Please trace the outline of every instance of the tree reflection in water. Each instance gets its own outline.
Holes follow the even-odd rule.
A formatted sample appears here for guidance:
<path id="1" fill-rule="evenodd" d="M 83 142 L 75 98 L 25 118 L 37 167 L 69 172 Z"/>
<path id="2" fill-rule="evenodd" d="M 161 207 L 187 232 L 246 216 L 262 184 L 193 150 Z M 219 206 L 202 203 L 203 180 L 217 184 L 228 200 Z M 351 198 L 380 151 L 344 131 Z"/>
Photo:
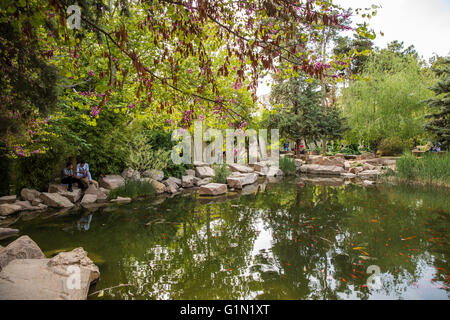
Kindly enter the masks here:
<path id="1" fill-rule="evenodd" d="M 449 203 L 445 190 L 383 185 L 367 188 L 332 180 L 285 179 L 280 182 L 247 187 L 242 194 L 229 192 L 227 196 L 211 199 L 189 194 L 153 203 L 143 201 L 95 212 L 88 231 L 70 230 L 70 226 L 76 224 L 76 216 L 61 217 L 54 221 L 35 220 L 22 223 L 19 227 L 23 233 L 28 234 L 48 253 L 56 249 L 82 246 L 96 258 L 102 274 L 95 291 L 127 282 L 132 285 L 105 292 L 103 299 L 360 299 L 378 298 L 448 299 L 449 287 L 448 257 Z M 367 288 L 367 267 L 375 264 L 381 268 L 382 286 L 379 290 Z"/>

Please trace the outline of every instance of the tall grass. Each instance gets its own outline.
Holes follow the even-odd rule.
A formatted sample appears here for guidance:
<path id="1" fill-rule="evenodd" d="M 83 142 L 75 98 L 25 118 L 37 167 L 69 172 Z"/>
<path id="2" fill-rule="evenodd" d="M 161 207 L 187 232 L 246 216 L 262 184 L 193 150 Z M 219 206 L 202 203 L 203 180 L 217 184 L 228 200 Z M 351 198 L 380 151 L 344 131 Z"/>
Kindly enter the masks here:
<path id="1" fill-rule="evenodd" d="M 285 157 L 281 157 L 279 161 L 279 167 L 284 173 L 289 174 L 295 174 L 296 170 L 295 160 L 291 158 Z"/>
<path id="2" fill-rule="evenodd" d="M 123 186 L 110 190 L 109 197 L 110 199 L 114 199 L 118 197 L 129 197 L 131 198 L 152 196 L 155 194 L 155 190 L 152 184 L 146 181 L 132 180 L 128 180 Z"/>
<path id="3" fill-rule="evenodd" d="M 431 154 L 426 154 L 423 158 L 418 158 L 411 154 L 405 154 L 397 160 L 396 167 L 396 174 L 399 178 L 418 181 L 426 183 L 433 183 L 450 185 L 450 154 L 448 152 L 443 155 Z"/>

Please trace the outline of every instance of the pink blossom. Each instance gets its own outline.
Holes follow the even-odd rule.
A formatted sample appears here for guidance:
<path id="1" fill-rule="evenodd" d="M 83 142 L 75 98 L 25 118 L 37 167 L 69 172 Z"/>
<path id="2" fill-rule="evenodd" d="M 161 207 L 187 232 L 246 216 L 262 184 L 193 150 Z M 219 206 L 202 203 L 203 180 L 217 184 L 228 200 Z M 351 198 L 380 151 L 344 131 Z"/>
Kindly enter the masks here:
<path id="1" fill-rule="evenodd" d="M 95 73 L 93 72 L 95 71 L 91 70 L 87 73 L 92 77 L 93 77 Z"/>
<path id="2" fill-rule="evenodd" d="M 242 86 L 241 82 L 235 82 L 234 86 L 232 87 L 236 90 L 239 90 Z"/>

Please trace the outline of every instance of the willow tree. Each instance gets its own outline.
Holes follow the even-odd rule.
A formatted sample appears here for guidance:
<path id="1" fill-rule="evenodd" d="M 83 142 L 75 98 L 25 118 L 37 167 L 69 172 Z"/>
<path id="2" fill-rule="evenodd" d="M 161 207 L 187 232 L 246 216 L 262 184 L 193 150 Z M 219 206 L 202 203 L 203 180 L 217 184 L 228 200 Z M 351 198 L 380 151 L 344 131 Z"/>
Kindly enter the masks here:
<path id="1" fill-rule="evenodd" d="M 363 80 L 352 83 L 349 87 L 342 90 L 342 96 L 340 102 L 352 128 L 345 136 L 349 143 L 362 143 L 376 149 L 384 139 L 393 139 L 408 147 L 416 139 L 426 138 L 426 134 L 423 127 L 424 117 L 427 111 L 423 101 L 431 96 L 430 88 L 434 78 L 427 66 L 414 55 L 406 52 L 399 52 L 388 49 L 382 49 L 370 58 L 364 69 L 362 76 Z"/>

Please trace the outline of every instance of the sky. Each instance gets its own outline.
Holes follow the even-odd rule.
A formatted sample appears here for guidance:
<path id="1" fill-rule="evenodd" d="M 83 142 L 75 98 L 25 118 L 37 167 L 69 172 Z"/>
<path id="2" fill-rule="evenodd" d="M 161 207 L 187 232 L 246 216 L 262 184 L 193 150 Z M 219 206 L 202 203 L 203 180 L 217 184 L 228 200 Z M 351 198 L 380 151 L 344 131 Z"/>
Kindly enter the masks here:
<path id="1" fill-rule="evenodd" d="M 376 16 L 369 20 L 369 26 L 376 31 L 377 37 L 374 42 L 376 46 L 383 48 L 390 42 L 394 40 L 403 41 L 406 49 L 409 45 L 414 45 L 418 54 L 427 60 L 436 53 L 441 56 L 450 55 L 450 0 L 335 0 L 334 2 L 345 8 L 370 8 L 372 4 L 381 5 Z M 267 87 L 265 83 L 268 79 L 266 78 L 263 83 L 259 85 L 257 95 L 259 96 L 270 92 L 270 87 Z M 362 19 L 355 16 L 354 21 L 358 23 Z M 380 35 L 380 31 L 384 33 L 384 37 Z"/>

